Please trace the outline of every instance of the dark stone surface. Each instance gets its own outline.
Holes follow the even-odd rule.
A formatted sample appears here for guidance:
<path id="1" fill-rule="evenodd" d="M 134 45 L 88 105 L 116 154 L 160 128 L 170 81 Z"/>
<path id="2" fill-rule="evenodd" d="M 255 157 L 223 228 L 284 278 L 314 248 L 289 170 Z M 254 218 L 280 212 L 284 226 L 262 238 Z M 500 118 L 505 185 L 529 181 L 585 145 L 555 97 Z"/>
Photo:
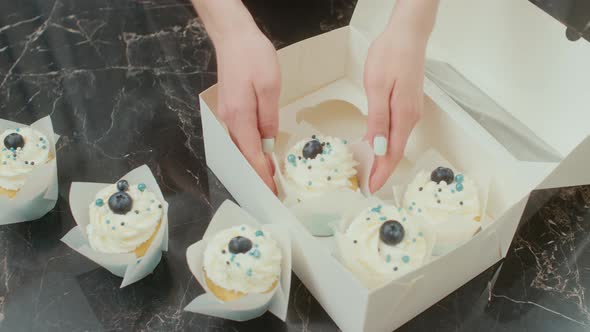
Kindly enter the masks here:
<path id="1" fill-rule="evenodd" d="M 27 123 L 47 115 L 52 115 L 56 132 L 63 136 L 58 145 L 60 197 L 57 207 L 41 220 L 0 227 L 0 331 L 184 331 L 265 331 L 269 330 L 308 331 L 334 331 L 337 327 L 296 277 L 293 282 L 287 324 L 269 314 L 243 324 L 183 312 L 183 307 L 203 291 L 187 269 L 185 249 L 201 237 L 213 212 L 229 195 L 205 164 L 198 108 L 198 93 L 215 82 L 216 74 L 212 47 L 190 4 L 181 0 L 34 0 L 12 1 L 0 0 L 0 117 Z M 586 298 L 590 280 L 590 186 L 533 192 L 519 231 L 505 260 L 486 271 L 402 327 L 401 331 L 429 330 L 446 331 L 587 331 L 590 327 L 590 301 Z M 151 166 L 170 205 L 170 249 L 152 275 L 124 289 L 119 289 L 121 280 L 65 246 L 59 239 L 75 225 L 68 207 L 69 184 L 73 181 L 113 182 L 122 174 L 142 164 Z M 278 47 L 347 24 L 354 7 L 354 1 L 346 0 L 288 2 L 248 1 L 258 22 Z M 555 10 L 556 17 L 566 21 L 572 11 Z M 577 19 L 570 26 L 584 32 Z"/>

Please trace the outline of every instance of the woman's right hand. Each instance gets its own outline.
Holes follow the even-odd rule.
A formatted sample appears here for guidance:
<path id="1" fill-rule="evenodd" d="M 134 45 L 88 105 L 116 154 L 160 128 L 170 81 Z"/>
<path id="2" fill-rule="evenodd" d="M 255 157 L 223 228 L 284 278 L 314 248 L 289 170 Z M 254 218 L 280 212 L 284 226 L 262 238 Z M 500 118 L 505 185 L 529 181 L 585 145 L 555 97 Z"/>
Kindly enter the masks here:
<path id="1" fill-rule="evenodd" d="M 226 125 L 233 140 L 253 168 L 272 191 L 276 193 L 276 187 L 273 179 L 274 168 L 270 158 L 264 153 L 272 151 L 278 130 L 278 107 L 281 81 L 279 65 L 276 51 L 272 44 L 258 28 L 247 10 L 239 0 L 210 1 L 206 0 L 193 0 L 216 48 L 218 72 L 218 109 L 220 118 Z"/>
<path id="2" fill-rule="evenodd" d="M 280 71 L 276 51 L 270 41 L 259 31 L 243 31 L 230 36 L 217 46 L 218 80 L 218 108 L 221 119 L 226 125 L 234 142 L 254 169 L 271 190 L 277 192 L 273 178 L 274 170 L 271 160 L 264 152 L 271 152 L 278 132 L 278 105 L 280 93 Z"/>

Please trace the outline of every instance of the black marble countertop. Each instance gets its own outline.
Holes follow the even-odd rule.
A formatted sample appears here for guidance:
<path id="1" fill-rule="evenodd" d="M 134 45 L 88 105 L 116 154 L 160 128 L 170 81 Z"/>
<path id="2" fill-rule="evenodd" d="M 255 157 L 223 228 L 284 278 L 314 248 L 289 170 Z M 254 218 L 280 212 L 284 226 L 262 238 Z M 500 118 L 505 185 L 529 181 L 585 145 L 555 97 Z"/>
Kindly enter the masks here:
<path id="1" fill-rule="evenodd" d="M 203 291 L 189 271 L 185 258 L 186 248 L 201 238 L 214 211 L 230 195 L 206 167 L 198 106 L 198 93 L 216 81 L 213 49 L 189 2 L 180 0 L 28 0 L 16 1 L 2 0 L 0 6 L 0 117 L 26 123 L 51 114 L 56 130 L 62 137 L 58 144 L 59 200 L 55 209 L 40 220 L 0 227 L 0 331 L 269 331 L 335 331 L 337 327 L 299 280 L 294 276 L 287 323 L 269 314 L 248 322 L 239 323 L 183 312 L 183 307 Z M 399 330 L 475 331 L 589 331 L 590 325 L 590 186 L 533 192 L 519 230 L 506 258 L 406 324 Z M 154 172 L 167 199 L 170 203 L 170 248 L 152 275 L 124 289 L 119 289 L 121 280 L 64 245 L 59 239 L 75 225 L 68 207 L 68 194 L 71 181 L 112 182 L 127 171 L 146 163 Z M 270 8 L 261 1 L 248 1 L 258 22 L 277 47 L 347 24 L 354 8 L 354 0 L 276 2 Z M 586 26 L 578 24 L 576 31 L 585 32 Z M 272 7 L 283 7 L 271 16 Z"/>

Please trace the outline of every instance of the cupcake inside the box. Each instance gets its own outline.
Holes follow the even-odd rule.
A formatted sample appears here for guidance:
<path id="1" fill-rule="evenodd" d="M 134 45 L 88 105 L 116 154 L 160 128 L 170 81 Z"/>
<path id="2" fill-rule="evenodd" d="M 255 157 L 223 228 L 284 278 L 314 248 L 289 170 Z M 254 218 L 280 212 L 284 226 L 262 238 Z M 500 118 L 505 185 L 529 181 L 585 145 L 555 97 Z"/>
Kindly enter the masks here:
<path id="1" fill-rule="evenodd" d="M 28 176 L 35 168 L 45 164 L 53 159 L 52 148 L 51 144 L 47 137 L 42 133 L 29 127 L 19 127 L 5 130 L 0 136 L 0 195 L 10 198 L 14 198 L 20 189 L 25 185 Z"/>
<path id="2" fill-rule="evenodd" d="M 91 247 L 95 250 L 102 253 L 135 253 L 136 257 L 143 257 L 154 239 L 161 225 L 163 216 L 163 205 L 155 193 L 143 183 L 130 183 L 123 179 L 112 185 L 108 186 L 97 193 L 93 202 L 89 206 L 89 223 L 86 230 Z"/>

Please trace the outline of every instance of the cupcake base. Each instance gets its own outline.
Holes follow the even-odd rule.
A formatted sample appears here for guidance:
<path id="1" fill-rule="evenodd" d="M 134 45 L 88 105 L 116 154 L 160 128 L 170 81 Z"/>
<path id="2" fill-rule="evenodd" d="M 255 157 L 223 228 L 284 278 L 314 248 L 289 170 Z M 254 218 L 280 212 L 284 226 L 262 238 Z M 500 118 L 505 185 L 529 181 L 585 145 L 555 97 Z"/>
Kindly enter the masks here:
<path id="1" fill-rule="evenodd" d="M 227 302 L 237 300 L 248 294 L 240 292 L 226 289 L 216 284 L 208 278 L 206 272 L 204 272 L 206 283 L 209 289 L 216 297 L 222 301 Z M 263 292 L 264 294 L 269 293 L 275 289 L 278 284 L 278 280 L 276 280 L 267 291 Z"/>
<path id="2" fill-rule="evenodd" d="M 134 252 L 137 258 L 143 257 L 147 251 L 149 247 L 153 241 L 160 227 L 162 222 L 160 221 L 157 226 L 155 230 L 150 238 L 135 249 Z"/>
<path id="3" fill-rule="evenodd" d="M 352 191 L 357 191 L 359 188 L 359 182 L 357 176 L 354 176 L 349 178 L 350 185 L 350 189 L 354 190 Z"/>
<path id="4" fill-rule="evenodd" d="M 0 188 L 0 194 L 1 196 L 5 196 L 11 199 L 15 197 L 18 192 L 18 191 L 13 190 L 9 190 L 2 188 Z"/>

